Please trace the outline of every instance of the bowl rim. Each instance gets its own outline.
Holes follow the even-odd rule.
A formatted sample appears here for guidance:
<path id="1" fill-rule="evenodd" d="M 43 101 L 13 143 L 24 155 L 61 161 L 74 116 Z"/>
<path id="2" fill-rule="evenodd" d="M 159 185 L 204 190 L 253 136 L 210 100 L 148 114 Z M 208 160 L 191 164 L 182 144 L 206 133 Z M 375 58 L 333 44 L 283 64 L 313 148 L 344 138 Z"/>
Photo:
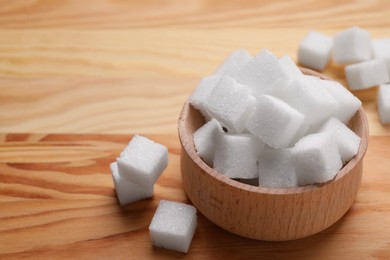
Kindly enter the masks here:
<path id="1" fill-rule="evenodd" d="M 362 105 L 357 111 L 353 118 L 358 117 L 357 120 L 361 122 L 361 140 L 357 154 L 346 164 L 342 168 L 336 175 L 335 178 L 327 182 L 319 184 L 314 184 L 296 187 L 284 188 L 275 188 L 255 186 L 239 182 L 224 175 L 218 172 L 205 163 L 198 155 L 196 152 L 192 136 L 187 136 L 186 121 L 190 109 L 198 110 L 193 107 L 189 102 L 189 99 L 187 99 L 180 114 L 178 128 L 179 139 L 182 147 L 194 162 L 209 176 L 233 188 L 239 189 L 243 191 L 266 194 L 273 195 L 299 194 L 309 192 L 323 188 L 342 179 L 361 161 L 365 154 L 368 146 L 368 138 L 369 134 L 368 121 Z M 304 68 L 300 68 L 303 74 L 315 76 L 328 80 L 333 80 L 328 77 L 320 73 Z"/>

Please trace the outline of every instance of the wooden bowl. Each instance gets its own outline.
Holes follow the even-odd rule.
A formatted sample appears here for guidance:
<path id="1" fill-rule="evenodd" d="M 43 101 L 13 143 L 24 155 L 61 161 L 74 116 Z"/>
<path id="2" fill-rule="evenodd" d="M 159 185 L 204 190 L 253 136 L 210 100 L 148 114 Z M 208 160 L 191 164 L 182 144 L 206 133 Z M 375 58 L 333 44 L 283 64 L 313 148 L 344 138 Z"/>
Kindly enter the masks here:
<path id="1" fill-rule="evenodd" d="M 312 235 L 321 231 L 332 225 L 344 215 L 352 204 L 357 194 L 361 181 L 364 156 L 368 145 L 368 125 L 366 116 L 362 108 L 353 116 L 349 125 L 354 132 L 362 139 L 357 155 L 346 164 L 338 173 L 334 180 L 321 185 L 311 185 L 295 188 L 269 188 L 252 186 L 235 181 L 217 172 L 206 164 L 197 154 L 193 142 L 193 133 L 204 124 L 204 117 L 187 102 L 183 108 L 179 120 L 178 129 L 180 141 L 182 146 L 181 157 L 181 172 L 184 188 L 189 198 L 199 211 L 208 219 L 220 227 L 235 234 L 248 238 L 271 241 L 281 241 L 298 239 Z M 318 76 L 322 78 L 327 78 L 323 75 L 306 69 L 301 69 L 305 74 Z"/>

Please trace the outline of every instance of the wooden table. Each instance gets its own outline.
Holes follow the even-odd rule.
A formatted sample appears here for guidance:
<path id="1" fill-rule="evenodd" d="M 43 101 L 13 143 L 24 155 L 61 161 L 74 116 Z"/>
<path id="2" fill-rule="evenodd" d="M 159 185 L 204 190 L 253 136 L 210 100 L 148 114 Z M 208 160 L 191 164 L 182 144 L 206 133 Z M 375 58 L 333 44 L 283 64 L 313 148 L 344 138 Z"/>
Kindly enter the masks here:
<path id="1" fill-rule="evenodd" d="M 249 240 L 229 233 L 217 227 L 199 214 L 197 230 L 188 255 L 152 247 L 148 232 L 148 227 L 160 198 L 189 203 L 182 186 L 179 165 L 180 147 L 176 130 L 178 116 L 183 103 L 202 77 L 211 74 L 230 52 L 242 47 L 254 54 L 263 48 L 268 48 L 278 55 L 289 54 L 294 60 L 299 42 L 311 28 L 330 35 L 353 25 L 358 25 L 370 31 L 373 38 L 390 37 L 390 2 L 386 0 L 379 1 L 307 0 L 285 1 L 158 1 L 70 0 L 12 1 L 0 0 L 0 259 L 34 258 L 39 259 L 97 259 L 194 258 L 198 259 L 233 258 L 280 258 L 341 259 L 390 258 L 390 161 L 388 157 L 390 142 L 390 127 L 379 124 L 376 108 L 376 88 L 354 93 L 362 100 L 369 120 L 370 130 L 369 146 L 365 159 L 363 180 L 356 201 L 348 212 L 340 221 L 321 233 L 301 240 L 279 243 Z M 169 147 L 169 166 L 156 184 L 154 197 L 121 208 L 117 202 L 108 167 L 135 133 L 143 134 Z M 324 73 L 345 83 L 343 69 L 331 64 Z"/>

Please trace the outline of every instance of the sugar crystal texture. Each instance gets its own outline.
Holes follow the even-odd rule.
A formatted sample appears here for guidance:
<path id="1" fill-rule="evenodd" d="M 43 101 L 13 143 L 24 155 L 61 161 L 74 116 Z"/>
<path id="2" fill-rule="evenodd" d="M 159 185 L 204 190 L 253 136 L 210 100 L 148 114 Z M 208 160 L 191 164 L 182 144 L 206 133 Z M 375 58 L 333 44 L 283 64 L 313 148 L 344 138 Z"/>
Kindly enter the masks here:
<path id="1" fill-rule="evenodd" d="M 381 39 L 378 39 L 372 40 L 372 45 L 373 57 L 376 58 L 390 58 L 390 38 L 385 38 Z"/>
<path id="2" fill-rule="evenodd" d="M 352 157 L 356 155 L 358 151 L 361 139 L 350 129 L 343 123 L 339 120 L 335 118 L 331 118 L 325 122 L 319 130 L 319 132 L 331 132 L 336 142 L 343 164 L 349 161 Z"/>
<path id="3" fill-rule="evenodd" d="M 329 62 L 333 45 L 333 38 L 322 34 L 318 32 L 314 31 L 310 31 L 302 41 L 299 46 L 298 53 L 298 62 L 306 67 L 311 68 L 317 70 L 323 70 Z"/>
<path id="4" fill-rule="evenodd" d="M 258 178 L 258 168 L 257 161 L 260 154 L 264 148 L 264 144 L 257 138 L 249 134 L 233 135 L 222 133 L 217 139 L 216 144 L 216 148 L 214 156 L 214 169 L 220 173 L 231 178 L 238 178 L 245 179 Z"/>
<path id="5" fill-rule="evenodd" d="M 231 131 L 237 133 L 241 133 L 245 128 L 245 123 L 248 116 L 255 103 L 256 99 L 251 93 L 250 89 L 243 85 L 239 84 L 230 76 L 224 76 L 217 86 L 213 90 L 208 99 L 206 100 L 205 105 L 208 113 Z"/>
<path id="6" fill-rule="evenodd" d="M 287 147 L 295 135 L 302 125 L 305 118 L 302 114 L 283 101 L 275 97 L 267 95 L 263 95 L 258 100 L 255 107 L 247 121 L 246 126 L 249 132 L 258 137 L 266 144 L 273 148 L 280 148 Z"/>
<path id="7" fill-rule="evenodd" d="M 383 124 L 387 124 L 390 123 L 390 84 L 381 84 L 378 90 L 377 99 L 377 104 L 379 115 L 380 120 Z"/>
<path id="8" fill-rule="evenodd" d="M 211 120 L 198 129 L 193 135 L 194 143 L 197 153 L 209 166 L 213 166 L 213 160 L 214 156 L 215 146 L 214 142 L 218 136 L 217 135 L 222 132 L 221 126 L 217 120 L 211 118 Z"/>
<path id="9" fill-rule="evenodd" d="M 290 86 L 286 90 L 282 98 L 284 100 L 290 105 L 300 112 L 305 116 L 305 124 L 312 125 L 321 123 L 327 119 L 337 110 L 338 106 L 338 102 L 334 99 L 332 95 L 328 93 L 321 84 L 321 83 L 317 78 L 305 76 L 298 80 L 294 80 Z"/>
<path id="10" fill-rule="evenodd" d="M 291 78 L 292 79 L 298 78 L 303 76 L 303 74 L 299 68 L 295 63 L 288 55 L 285 55 L 278 59 L 280 64 L 283 68 L 289 75 Z"/>
<path id="11" fill-rule="evenodd" d="M 300 185 L 304 185 L 327 182 L 333 179 L 341 168 L 342 167 L 342 163 L 336 142 L 332 134 L 328 132 L 322 132 L 305 136 L 301 140 L 297 142 L 292 150 L 291 159 L 295 168 L 298 181 Z"/>
<path id="12" fill-rule="evenodd" d="M 361 106 L 362 102 L 355 96 L 343 86 L 339 83 L 335 81 L 327 80 L 322 80 L 321 83 L 324 87 L 324 89 L 328 91 L 338 103 L 338 107 L 335 111 L 332 116 L 337 118 L 346 125 L 355 114 Z"/>
<path id="13" fill-rule="evenodd" d="M 249 87 L 252 91 L 254 96 L 259 97 L 264 94 L 276 94 L 283 91 L 287 87 L 291 80 L 291 76 L 279 62 L 278 58 L 268 50 L 265 49 L 260 52 L 246 64 L 244 66 L 238 73 L 236 78 L 238 82 Z"/>
<path id="14" fill-rule="evenodd" d="M 384 59 L 375 59 L 367 61 L 346 66 L 345 68 L 345 72 L 348 83 L 351 89 L 356 90 L 369 88 L 380 84 L 389 82 L 390 81 L 386 63 Z"/>
<path id="15" fill-rule="evenodd" d="M 298 187 L 298 180 L 295 171 L 294 166 L 291 160 L 291 148 L 286 149 L 275 149 L 277 150 L 269 149 L 264 151 L 261 155 L 259 161 L 259 186 L 264 187 L 277 188 Z"/>
<path id="16" fill-rule="evenodd" d="M 147 138 L 139 135 L 135 135 L 121 154 L 119 158 L 117 158 L 118 168 L 121 176 L 129 181 L 142 186 L 148 187 L 152 187 L 167 166 L 168 162 L 168 150 L 166 147 Z"/>
<path id="17" fill-rule="evenodd" d="M 234 78 L 237 74 L 238 71 L 252 58 L 250 54 L 245 50 L 244 49 L 240 49 L 230 54 L 230 55 L 224 62 L 217 70 L 214 75 L 226 75 L 230 76 Z"/>
<path id="18" fill-rule="evenodd" d="M 215 87 L 219 82 L 221 79 L 221 75 L 212 75 L 214 76 L 209 76 L 202 79 L 198 85 L 189 98 L 189 101 L 192 106 L 199 110 L 206 120 L 210 120 L 210 116 L 208 115 L 204 105 L 205 100 L 210 96 L 210 94 Z"/>
<path id="19" fill-rule="evenodd" d="M 119 174 L 117 163 L 115 162 L 110 164 L 110 169 L 111 171 L 117 197 L 121 206 L 144 199 L 149 198 L 153 196 L 154 190 L 153 186 L 151 187 L 147 187 L 141 186 L 131 182 L 124 178 Z"/>
<path id="20" fill-rule="evenodd" d="M 197 226 L 196 208 L 187 204 L 163 200 L 161 200 L 151 222 L 149 229 L 151 239 L 154 246 L 160 247 L 181 252 L 187 253 Z"/>
<path id="21" fill-rule="evenodd" d="M 390 38 L 384 38 L 382 39 L 378 39 L 372 40 L 373 57 L 376 59 L 385 59 L 389 75 L 390 75 Z"/>
<path id="22" fill-rule="evenodd" d="M 369 32 L 356 26 L 355 26 L 338 33 L 334 38 L 333 51 L 333 62 L 341 64 L 347 64 L 360 62 L 365 61 L 371 59 L 372 55 L 371 41 L 371 37 Z"/>

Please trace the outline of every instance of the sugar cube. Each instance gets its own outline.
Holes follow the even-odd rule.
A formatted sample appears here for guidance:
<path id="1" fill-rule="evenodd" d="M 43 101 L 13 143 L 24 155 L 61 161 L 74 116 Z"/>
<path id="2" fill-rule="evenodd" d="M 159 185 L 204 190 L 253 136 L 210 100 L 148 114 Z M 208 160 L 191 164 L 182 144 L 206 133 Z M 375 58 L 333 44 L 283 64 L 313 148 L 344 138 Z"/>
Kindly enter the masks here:
<path id="1" fill-rule="evenodd" d="M 246 122 L 246 127 L 249 132 L 258 137 L 266 144 L 273 148 L 280 148 L 287 147 L 295 135 L 302 125 L 305 118 L 305 116 L 283 101 L 275 97 L 267 95 L 263 95 L 258 100 L 254 109 Z"/>
<path id="2" fill-rule="evenodd" d="M 196 212 L 196 208 L 190 205 L 171 201 L 161 200 L 151 222 L 149 229 L 151 239 L 154 246 L 186 253 L 188 252 L 197 224 Z"/>
<path id="3" fill-rule="evenodd" d="M 205 102 L 205 106 L 208 113 L 231 131 L 237 133 L 241 133 L 245 128 L 245 122 L 256 100 L 256 99 L 251 93 L 250 89 L 243 85 L 239 84 L 230 76 L 224 76 L 217 86 L 213 90 Z"/>
<path id="4" fill-rule="evenodd" d="M 258 178 L 258 168 L 257 161 L 261 152 L 264 148 L 264 144 L 257 138 L 251 135 L 245 134 L 236 135 L 222 134 L 217 138 L 214 159 L 214 169 L 220 173 L 231 178 L 240 178 L 245 179 Z"/>
<path id="5" fill-rule="evenodd" d="M 189 98 L 189 101 L 191 105 L 200 111 L 207 121 L 211 118 L 210 117 L 207 112 L 204 106 L 205 101 L 210 95 L 210 94 L 215 87 L 219 82 L 221 79 L 221 75 L 212 75 L 214 76 L 209 76 L 202 79 L 198 85 Z"/>
<path id="6" fill-rule="evenodd" d="M 230 76 L 234 78 L 237 74 L 238 71 L 252 58 L 250 54 L 245 50 L 243 49 L 239 49 L 231 54 L 217 70 L 214 75 L 219 75 L 221 76 L 226 75 Z"/>
<path id="7" fill-rule="evenodd" d="M 343 86 L 339 83 L 335 81 L 329 80 L 322 80 L 321 82 L 324 87 L 324 89 L 328 91 L 338 103 L 338 107 L 335 111 L 332 116 L 338 119 L 345 124 L 347 124 L 361 106 L 362 102 L 355 96 Z"/>
<path id="8" fill-rule="evenodd" d="M 371 47 L 371 37 L 369 32 L 356 26 L 355 26 L 338 33 L 334 38 L 333 51 L 333 62 L 341 64 L 347 64 L 360 62 L 365 61 L 371 59 L 372 54 Z"/>
<path id="9" fill-rule="evenodd" d="M 377 106 L 379 114 L 380 121 L 384 124 L 386 124 L 390 123 L 390 83 L 388 84 L 383 84 L 379 86 L 377 97 Z"/>
<path id="10" fill-rule="evenodd" d="M 322 70 L 325 68 L 329 61 L 333 45 L 333 38 L 322 34 L 318 32 L 314 31 L 310 31 L 306 37 L 302 41 L 299 46 L 298 53 L 298 62 L 306 67 L 311 68 L 317 70 Z"/>
<path id="11" fill-rule="evenodd" d="M 305 116 L 305 124 L 311 125 L 315 125 L 321 123 L 328 118 L 336 111 L 338 107 L 338 103 L 329 92 L 325 90 L 320 81 L 313 77 L 305 76 L 298 80 L 294 80 L 284 93 L 282 99 Z"/>
<path id="12" fill-rule="evenodd" d="M 303 74 L 302 72 L 292 59 L 287 55 L 285 55 L 280 58 L 279 57 L 279 62 L 284 70 L 288 73 L 292 80 L 293 79 L 298 78 L 303 76 Z"/>
<path id="13" fill-rule="evenodd" d="M 352 157 L 356 155 L 358 151 L 361 139 L 350 129 L 343 123 L 339 120 L 335 118 L 331 118 L 323 124 L 319 130 L 319 132 L 331 132 L 334 137 L 336 143 L 343 163 L 344 164 L 349 161 Z"/>
<path id="14" fill-rule="evenodd" d="M 158 178 L 166 168 L 168 163 L 168 149 L 164 146 L 153 141 L 145 137 L 139 135 L 135 135 L 121 154 L 119 158 L 117 158 L 118 168 L 122 177 L 133 183 L 146 187 L 152 187 Z"/>
<path id="15" fill-rule="evenodd" d="M 342 167 L 342 163 L 336 143 L 332 134 L 328 132 L 322 132 L 305 136 L 297 142 L 292 150 L 291 159 L 294 165 L 298 181 L 300 185 L 305 185 L 325 182 L 333 179 L 341 168 Z"/>
<path id="16" fill-rule="evenodd" d="M 214 152 L 215 148 L 214 140 L 216 140 L 218 134 L 222 132 L 222 128 L 218 121 L 212 118 L 211 120 L 198 129 L 193 135 L 194 143 L 197 153 L 209 166 L 213 165 Z"/>
<path id="17" fill-rule="evenodd" d="M 291 160 L 291 148 L 286 149 L 275 149 L 277 150 L 269 149 L 264 151 L 261 155 L 259 159 L 259 186 L 274 188 L 298 187 L 298 180 L 295 171 L 294 166 Z"/>
<path id="18" fill-rule="evenodd" d="M 146 187 L 135 184 L 122 177 L 119 173 L 117 164 L 118 163 L 114 162 L 110 164 L 110 169 L 111 171 L 117 197 L 121 206 L 147 198 L 152 197 L 154 192 L 154 187 Z"/>
<path id="19" fill-rule="evenodd" d="M 259 97 L 264 94 L 276 94 L 282 91 L 290 84 L 291 78 L 289 74 L 279 62 L 278 58 L 268 50 L 264 49 L 248 62 L 244 66 L 238 73 L 236 78 L 238 82 L 249 87 L 252 91 L 253 95 Z"/>
<path id="20" fill-rule="evenodd" d="M 373 58 L 390 58 L 390 38 L 384 38 L 382 39 L 376 39 L 372 40 L 372 44 Z"/>
<path id="21" fill-rule="evenodd" d="M 375 59 L 355 64 L 349 65 L 345 67 L 345 72 L 348 83 L 351 89 L 356 90 L 369 88 L 380 84 L 385 83 L 390 81 L 386 63 L 384 59 Z"/>

